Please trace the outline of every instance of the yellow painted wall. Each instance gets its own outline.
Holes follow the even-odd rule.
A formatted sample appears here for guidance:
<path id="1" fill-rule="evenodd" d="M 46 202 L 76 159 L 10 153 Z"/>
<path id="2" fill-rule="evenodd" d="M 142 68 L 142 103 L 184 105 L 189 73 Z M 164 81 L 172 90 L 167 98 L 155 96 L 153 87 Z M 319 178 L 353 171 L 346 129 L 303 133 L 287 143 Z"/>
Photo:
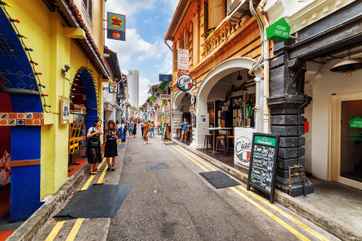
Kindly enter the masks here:
<path id="1" fill-rule="evenodd" d="M 34 50 L 31 54 L 32 59 L 39 64 L 35 69 L 43 74 L 40 77 L 41 82 L 47 87 L 43 91 L 49 95 L 46 99 L 47 104 L 52 106 L 50 108 L 50 113 L 44 113 L 45 117 L 45 124 L 42 128 L 41 135 L 41 196 L 42 198 L 57 191 L 63 185 L 67 179 L 68 161 L 68 135 L 69 125 L 63 125 L 59 123 L 59 98 L 64 97 L 69 98 L 71 86 L 73 80 L 78 70 L 82 67 L 90 69 L 96 83 L 97 90 L 97 96 L 101 97 L 102 89 L 102 77 L 96 70 L 87 57 L 75 41 L 65 36 L 64 31 L 65 24 L 58 13 L 51 13 L 41 0 L 24 1 L 12 0 L 5 1 L 10 5 L 6 9 L 12 18 L 20 20 L 20 23 L 16 24 L 21 34 L 27 37 L 24 44 Z M 102 118 L 103 109 L 102 98 L 98 98 L 98 103 L 99 117 Z M 69 72 L 65 78 L 61 72 L 62 67 L 67 64 L 71 67 Z"/>

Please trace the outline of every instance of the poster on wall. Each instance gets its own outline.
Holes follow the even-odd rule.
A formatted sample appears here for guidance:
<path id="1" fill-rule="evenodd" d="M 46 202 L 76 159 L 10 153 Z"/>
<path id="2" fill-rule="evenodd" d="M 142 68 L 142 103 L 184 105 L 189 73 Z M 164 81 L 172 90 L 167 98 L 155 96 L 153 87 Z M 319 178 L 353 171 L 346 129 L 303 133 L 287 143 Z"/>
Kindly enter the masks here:
<path id="1" fill-rule="evenodd" d="M 189 69 L 189 51 L 186 49 L 178 49 L 177 56 L 177 69 L 182 71 L 188 71 Z"/>
<path id="2" fill-rule="evenodd" d="M 109 12 L 107 14 L 107 38 L 110 39 L 122 41 L 125 41 L 126 39 L 126 17 L 125 15 Z"/>
<path id="3" fill-rule="evenodd" d="M 253 133 L 255 133 L 255 129 L 249 128 L 234 128 L 235 135 L 234 144 L 234 165 L 246 168 L 250 168 L 249 167 L 251 156 L 252 143 Z"/>
<path id="4" fill-rule="evenodd" d="M 60 123 L 62 124 L 66 124 L 70 122 L 70 103 L 69 99 L 65 98 L 61 98 L 59 102 L 60 104 Z"/>

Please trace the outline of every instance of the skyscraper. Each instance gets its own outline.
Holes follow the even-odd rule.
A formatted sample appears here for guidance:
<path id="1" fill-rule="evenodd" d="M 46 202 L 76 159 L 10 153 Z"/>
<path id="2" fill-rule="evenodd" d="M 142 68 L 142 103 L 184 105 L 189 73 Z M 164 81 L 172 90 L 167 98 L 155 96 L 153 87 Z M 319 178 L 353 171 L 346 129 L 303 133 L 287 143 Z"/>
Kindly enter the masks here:
<path id="1" fill-rule="evenodd" d="M 138 108 L 139 106 L 139 71 L 137 70 L 130 70 L 128 73 L 128 87 L 129 101 L 132 106 Z"/>

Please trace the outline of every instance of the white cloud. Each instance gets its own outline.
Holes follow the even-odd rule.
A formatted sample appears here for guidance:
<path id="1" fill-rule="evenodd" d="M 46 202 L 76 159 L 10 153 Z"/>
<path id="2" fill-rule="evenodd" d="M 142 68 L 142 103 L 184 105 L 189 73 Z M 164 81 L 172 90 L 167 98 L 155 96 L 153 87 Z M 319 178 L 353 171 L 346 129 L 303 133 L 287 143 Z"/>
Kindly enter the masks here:
<path id="1" fill-rule="evenodd" d="M 155 0 L 109 0 L 107 3 L 107 10 L 113 12 L 121 13 L 122 14 L 126 14 L 127 16 L 131 16 L 135 13 L 144 10 L 144 9 L 151 8 L 155 2 Z"/>
<path id="2" fill-rule="evenodd" d="M 140 78 L 139 89 L 139 104 L 142 105 L 147 99 L 149 94 L 148 93 L 149 90 L 151 85 L 152 85 L 151 81 L 147 78 L 142 77 Z"/>
<path id="3" fill-rule="evenodd" d="M 144 39 L 135 28 L 127 28 L 126 37 L 126 41 L 124 42 L 112 40 L 107 40 L 106 45 L 113 51 L 117 52 L 121 69 L 124 73 L 131 69 L 138 69 L 140 74 L 140 86 L 139 95 L 140 104 L 144 103 L 148 96 L 149 87 L 153 84 L 158 81 L 158 73 L 171 73 L 172 58 L 172 54 L 163 41 L 163 36 L 159 36 L 159 40 L 155 42 L 149 42 Z M 179 0 L 107 0 L 107 11 L 115 12 L 127 15 L 127 19 L 132 19 L 135 14 L 152 8 L 161 5 L 165 6 L 164 11 L 168 11 L 171 16 Z"/>

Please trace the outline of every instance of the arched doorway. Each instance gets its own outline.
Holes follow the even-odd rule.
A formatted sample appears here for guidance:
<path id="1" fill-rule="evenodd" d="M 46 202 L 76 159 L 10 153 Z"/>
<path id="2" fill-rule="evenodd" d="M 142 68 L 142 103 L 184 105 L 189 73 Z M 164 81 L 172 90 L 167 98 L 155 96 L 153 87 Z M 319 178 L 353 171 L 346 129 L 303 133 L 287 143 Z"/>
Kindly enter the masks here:
<path id="1" fill-rule="evenodd" d="M 23 220 L 30 216 L 40 205 L 40 167 L 41 145 L 42 107 L 41 95 L 39 91 L 38 82 L 34 73 L 35 72 L 22 43 L 18 36 L 20 35 L 10 22 L 10 18 L 2 7 L 0 10 L 0 93 L 0 157 L 1 161 L 0 170 L 1 174 L 0 193 L 1 197 L 0 204 L 0 219 L 7 218 L 13 221 Z M 9 178 L 4 178 L 6 169 L 11 169 Z"/>
<path id="2" fill-rule="evenodd" d="M 219 134 L 222 144 L 225 154 L 234 146 L 234 133 L 237 128 L 255 128 L 257 115 L 255 106 L 257 105 L 256 97 L 258 92 L 255 80 L 255 76 L 250 76 L 248 73 L 254 64 L 254 60 L 246 58 L 235 58 L 226 61 L 219 65 L 209 72 L 198 91 L 197 94 L 196 112 L 197 110 L 196 126 L 194 133 L 194 141 L 193 146 L 200 148 L 204 148 L 205 135 L 213 134 L 213 152 L 215 153 L 216 138 Z M 228 162 L 233 163 L 233 153 L 231 152 Z"/>
<path id="3" fill-rule="evenodd" d="M 96 89 L 94 83 L 94 79 L 90 71 L 85 68 L 78 69 L 78 71 L 73 81 L 70 94 L 70 110 L 72 117 L 72 122 L 69 129 L 69 175 L 71 175 L 77 171 L 85 162 L 86 133 L 89 127 L 91 127 L 98 118 Z"/>
<path id="4" fill-rule="evenodd" d="M 191 102 L 192 95 L 188 92 L 184 92 L 180 91 L 174 98 L 173 107 L 173 125 L 172 129 L 173 133 L 173 137 L 185 143 L 185 144 L 189 144 L 192 142 L 192 138 L 193 110 Z"/>

